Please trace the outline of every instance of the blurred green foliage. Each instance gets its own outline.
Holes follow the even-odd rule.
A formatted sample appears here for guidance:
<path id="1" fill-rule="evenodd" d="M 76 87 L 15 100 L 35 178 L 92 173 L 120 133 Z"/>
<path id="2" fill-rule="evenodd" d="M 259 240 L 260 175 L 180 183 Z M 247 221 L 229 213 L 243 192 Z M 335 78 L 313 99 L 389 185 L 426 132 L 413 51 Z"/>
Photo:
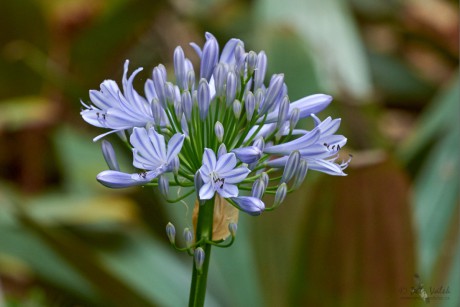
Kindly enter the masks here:
<path id="1" fill-rule="evenodd" d="M 77 0 L 65 1 L 25 0 L 0 2 L 0 222 L 0 306 L 184 306 L 187 301 L 192 260 L 168 247 L 164 227 L 169 220 L 179 227 L 191 227 L 193 198 L 186 204 L 163 204 L 152 189 L 110 190 L 97 184 L 95 175 L 106 168 L 98 145 L 90 140 L 100 132 L 86 125 L 79 116 L 80 100 L 88 101 L 88 89 L 97 89 L 103 79 L 121 80 L 122 62 L 129 58 L 133 67 L 145 67 L 137 81 L 139 88 L 154 66 L 162 62 L 170 70 L 174 47 L 181 44 L 193 61 L 197 58 L 187 43 L 204 41 L 204 31 L 213 32 L 221 43 L 234 36 L 245 40 L 248 49 L 267 50 L 270 73 L 284 72 L 292 100 L 317 92 L 333 93 L 335 99 L 328 112 L 342 118 L 342 132 L 349 140 L 348 150 L 355 155 L 347 178 L 332 178 L 310 173 L 303 188 L 295 192 L 279 210 L 257 217 L 241 216 L 236 243 L 230 249 L 216 250 L 211 262 L 207 306 L 411 306 L 424 304 L 410 289 L 416 285 L 412 275 L 418 273 L 435 305 L 457 307 L 460 303 L 459 185 L 460 181 L 458 42 L 458 3 L 453 1 L 311 0 L 274 1 L 270 0 L 169 0 L 159 1 L 137 0 Z M 430 289 L 442 286 L 451 289 L 437 301 Z M 130 155 L 117 150 L 122 165 L 130 167 Z M 114 135 L 110 137 L 115 145 L 121 145 Z"/>

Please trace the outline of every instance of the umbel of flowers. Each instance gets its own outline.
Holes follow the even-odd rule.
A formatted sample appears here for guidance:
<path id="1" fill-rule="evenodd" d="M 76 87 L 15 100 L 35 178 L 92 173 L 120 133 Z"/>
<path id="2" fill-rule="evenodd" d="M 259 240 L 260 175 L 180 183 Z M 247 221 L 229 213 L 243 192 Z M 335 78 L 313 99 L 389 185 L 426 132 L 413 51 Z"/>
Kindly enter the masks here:
<path id="1" fill-rule="evenodd" d="M 106 80 L 101 83 L 100 90 L 89 91 L 91 104 L 83 104 L 82 118 L 89 124 L 108 130 L 94 139 L 100 139 L 111 133 L 116 133 L 124 140 L 133 154 L 133 166 L 138 170 L 132 173 L 120 170 L 112 147 L 108 141 L 102 141 L 103 154 L 110 169 L 97 174 L 97 181 L 110 188 L 122 188 L 136 185 L 157 187 L 169 202 L 181 201 L 195 192 L 197 200 L 195 234 L 186 228 L 184 235 L 186 246 L 178 249 L 188 251 L 195 258 L 190 300 L 190 305 L 203 305 L 206 285 L 206 277 L 211 245 L 227 246 L 233 242 L 236 231 L 236 220 L 225 219 L 231 239 L 230 243 L 223 243 L 224 235 L 213 239 L 214 204 L 218 202 L 254 216 L 277 207 L 282 203 L 288 193 L 300 186 L 309 169 L 342 177 L 349 161 L 338 162 L 338 153 L 347 141 L 344 136 L 335 134 L 340 124 L 340 119 L 326 118 L 322 121 L 316 114 L 328 106 L 332 99 L 330 95 L 320 94 L 309 95 L 291 103 L 283 74 L 276 74 L 270 77 L 266 76 L 267 58 L 264 52 L 246 51 L 243 42 L 238 39 L 230 39 L 220 52 L 219 44 L 212 34 L 206 32 L 206 42 L 202 48 L 193 43 L 191 45 L 201 60 L 198 74 L 180 46 L 174 50 L 174 76 L 168 76 L 165 67 L 161 64 L 153 68 L 151 77 L 145 81 L 143 95 L 133 88 L 133 80 L 142 68 L 128 74 L 129 61 L 125 62 L 121 88 L 115 81 Z M 299 119 L 309 117 L 316 126 L 311 130 L 295 129 Z M 166 228 L 168 237 L 174 246 L 176 231 L 170 222 Z M 184 193 L 171 198 L 169 186 L 179 186 Z M 262 199 L 265 194 L 275 194 L 273 205 L 267 206 Z"/>

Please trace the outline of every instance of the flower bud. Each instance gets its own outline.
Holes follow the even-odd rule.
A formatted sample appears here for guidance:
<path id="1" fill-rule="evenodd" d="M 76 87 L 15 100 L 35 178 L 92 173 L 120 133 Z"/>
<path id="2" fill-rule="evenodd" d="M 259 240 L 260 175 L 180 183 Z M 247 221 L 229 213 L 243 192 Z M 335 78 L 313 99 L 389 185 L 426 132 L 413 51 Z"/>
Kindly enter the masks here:
<path id="1" fill-rule="evenodd" d="M 237 148 L 231 151 L 237 156 L 237 157 L 241 162 L 249 164 L 256 162 L 261 158 L 262 152 L 258 147 L 254 146 L 246 146 L 248 147 Z"/>
<path id="2" fill-rule="evenodd" d="M 228 107 L 234 100 L 236 96 L 237 88 L 237 77 L 234 71 L 229 71 L 227 76 L 226 89 L 226 103 Z"/>
<path id="3" fill-rule="evenodd" d="M 245 96 L 245 104 L 247 120 L 249 121 L 252 119 L 256 105 L 254 94 L 250 91 L 249 90 Z"/>
<path id="4" fill-rule="evenodd" d="M 262 88 L 260 88 L 255 91 L 255 109 L 260 113 L 261 106 L 263 105 L 265 98 L 265 90 Z"/>
<path id="5" fill-rule="evenodd" d="M 257 147 L 258 148 L 262 151 L 264 150 L 265 146 L 265 142 L 263 137 L 262 136 L 258 136 L 260 137 L 257 137 L 253 144 L 253 146 Z"/>
<path id="6" fill-rule="evenodd" d="M 192 69 L 187 72 L 187 82 L 188 88 L 191 92 L 195 87 L 195 73 L 193 69 Z"/>
<path id="7" fill-rule="evenodd" d="M 289 112 L 290 102 L 288 96 L 285 96 L 280 104 L 278 114 L 277 128 L 279 128 L 285 123 L 288 118 Z"/>
<path id="8" fill-rule="evenodd" d="M 182 109 L 186 117 L 187 121 L 190 121 L 192 112 L 192 99 L 189 91 L 184 91 L 181 96 Z"/>
<path id="9" fill-rule="evenodd" d="M 175 242 L 176 231 L 174 226 L 173 224 L 169 222 L 166 226 L 166 233 L 169 240 L 171 244 L 174 244 Z"/>
<path id="10" fill-rule="evenodd" d="M 166 105 L 166 95 L 165 91 L 166 75 L 166 71 L 165 67 L 161 64 L 159 65 L 153 69 L 153 74 L 152 76 L 155 92 L 161 104 L 165 107 Z"/>
<path id="11" fill-rule="evenodd" d="M 193 235 L 189 228 L 185 228 L 183 234 L 185 243 L 188 248 L 191 244 L 192 246 L 193 239 Z"/>
<path id="12" fill-rule="evenodd" d="M 236 119 L 239 119 L 241 115 L 242 109 L 241 102 L 238 100 L 234 100 L 233 103 L 233 111 Z"/>
<path id="13" fill-rule="evenodd" d="M 203 270 L 202 269 L 205 258 L 205 254 L 204 250 L 200 247 L 199 247 L 195 249 L 194 254 L 194 258 L 196 269 L 199 271 Z"/>
<path id="14" fill-rule="evenodd" d="M 175 156 L 171 162 L 171 166 L 172 172 L 176 175 L 177 175 L 180 167 L 180 161 L 178 156 Z"/>
<path id="15" fill-rule="evenodd" d="M 263 114 L 269 111 L 276 102 L 278 98 L 280 93 L 283 89 L 284 79 L 284 75 L 282 74 L 276 74 L 278 75 L 273 75 L 268 89 L 266 93 L 264 102 L 259 113 Z"/>
<path id="16" fill-rule="evenodd" d="M 185 65 L 185 60 L 184 53 L 181 47 L 179 46 L 175 48 L 174 55 L 174 69 L 177 83 L 182 90 L 186 89 L 187 83 Z"/>
<path id="17" fill-rule="evenodd" d="M 158 180 L 158 187 L 160 191 L 160 192 L 166 200 L 168 198 L 169 190 L 169 181 L 167 177 L 163 174 L 162 176 L 161 174 Z"/>
<path id="18" fill-rule="evenodd" d="M 254 74 L 254 90 L 256 90 L 262 87 L 263 85 L 264 80 L 266 72 L 267 64 L 267 59 L 266 55 L 264 51 L 260 51 L 257 57 L 257 63 L 256 68 Z"/>
<path id="19" fill-rule="evenodd" d="M 103 140 L 101 146 L 102 146 L 102 150 L 103 156 L 109 168 L 109 169 L 113 170 L 118 171 L 120 170 L 116 155 L 112 145 L 109 141 Z"/>
<path id="20" fill-rule="evenodd" d="M 154 119 L 155 125 L 160 125 L 161 123 L 162 111 L 162 107 L 157 97 L 153 98 L 151 104 L 152 114 Z"/>
<path id="21" fill-rule="evenodd" d="M 287 187 L 286 183 L 282 183 L 278 188 L 275 194 L 275 198 L 273 207 L 278 207 L 284 200 L 287 194 Z"/>
<path id="22" fill-rule="evenodd" d="M 197 194 L 197 198 L 199 199 L 199 192 L 204 183 L 202 179 L 201 175 L 199 171 L 197 171 L 194 176 L 194 182 L 195 190 Z"/>
<path id="23" fill-rule="evenodd" d="M 224 134 L 224 128 L 222 124 L 218 121 L 217 121 L 214 128 L 217 139 L 219 143 L 222 143 L 223 138 Z"/>
<path id="24" fill-rule="evenodd" d="M 230 224 L 229 222 L 228 228 L 230 233 L 232 237 L 235 237 L 236 236 L 237 228 L 237 224 L 233 222 L 231 222 Z"/>
<path id="25" fill-rule="evenodd" d="M 298 150 L 291 152 L 286 163 L 283 174 L 281 180 L 283 183 L 287 182 L 292 178 L 296 171 L 299 165 L 300 159 L 300 154 Z"/>
<path id="26" fill-rule="evenodd" d="M 197 96 L 198 104 L 199 111 L 201 120 L 204 121 L 207 117 L 210 104 L 210 91 L 208 83 L 205 79 L 201 79 L 199 83 Z"/>
<path id="27" fill-rule="evenodd" d="M 218 61 L 219 47 L 217 41 L 213 35 L 209 33 L 206 33 L 207 40 L 203 48 L 201 56 L 200 79 L 204 78 L 209 81 L 216 65 Z"/>
<path id="28" fill-rule="evenodd" d="M 290 129 L 291 130 L 292 130 L 296 127 L 300 117 L 300 112 L 298 108 L 294 108 L 291 112 L 289 121 Z"/>
<path id="29" fill-rule="evenodd" d="M 254 197 L 246 196 L 241 196 L 237 197 L 234 197 L 230 198 L 238 208 L 239 209 L 253 216 L 255 216 L 259 215 L 265 210 L 265 206 L 263 202 L 259 199 Z"/>
<path id="30" fill-rule="evenodd" d="M 223 142 L 219 147 L 218 149 L 217 156 L 218 159 L 222 156 L 227 153 L 226 145 Z"/>
<path id="31" fill-rule="evenodd" d="M 257 63 L 257 59 L 258 55 L 253 51 L 249 51 L 248 55 L 247 56 L 247 62 L 248 74 L 251 76 L 256 68 Z"/>
<path id="32" fill-rule="evenodd" d="M 218 97 L 222 97 L 220 96 L 224 95 L 225 90 L 225 86 L 227 79 L 228 71 L 228 67 L 227 65 L 223 63 L 219 63 L 216 67 L 214 74 L 215 79 L 216 95 Z"/>
<path id="33" fill-rule="evenodd" d="M 301 158 L 299 165 L 299 166 L 294 178 L 294 182 L 292 187 L 293 189 L 297 189 L 303 182 L 307 174 L 308 168 L 308 164 L 306 160 L 302 159 Z"/>
<path id="34" fill-rule="evenodd" d="M 263 172 L 260 177 L 261 178 L 263 182 L 265 187 L 267 187 L 269 183 L 269 177 L 267 173 L 265 172 Z"/>
<path id="35" fill-rule="evenodd" d="M 265 191 L 265 189 L 266 187 L 262 178 L 258 178 L 260 179 L 255 180 L 252 189 L 252 197 L 254 197 L 260 199 L 261 199 Z"/>
<path id="36" fill-rule="evenodd" d="M 187 122 L 185 114 L 183 114 L 181 120 L 181 128 L 183 133 L 188 136 L 189 134 L 188 122 Z"/>

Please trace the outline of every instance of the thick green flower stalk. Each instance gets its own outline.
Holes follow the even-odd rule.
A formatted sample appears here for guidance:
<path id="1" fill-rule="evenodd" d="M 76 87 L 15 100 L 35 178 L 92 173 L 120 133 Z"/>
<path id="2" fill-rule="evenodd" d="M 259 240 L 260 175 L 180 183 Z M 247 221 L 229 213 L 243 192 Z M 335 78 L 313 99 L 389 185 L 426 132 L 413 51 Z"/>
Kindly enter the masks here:
<path id="1" fill-rule="evenodd" d="M 139 171 L 132 174 L 120 171 L 113 149 L 108 141 L 102 141 L 103 153 L 109 168 L 96 176 L 99 182 L 110 188 L 121 188 L 137 185 L 157 187 L 168 202 L 176 202 L 196 193 L 194 231 L 184 229 L 185 247 L 178 247 L 175 242 L 176 230 L 170 222 L 166 227 L 166 233 L 173 246 L 194 256 L 194 265 L 190 295 L 190 306 L 202 306 L 204 302 L 211 246 L 227 247 L 232 244 L 236 234 L 238 210 L 255 216 L 280 206 L 287 194 L 301 185 L 309 169 L 343 177 L 348 161 L 337 163 L 339 150 L 346 144 L 346 137 L 335 134 L 340 124 L 340 119 L 325 118 L 322 122 L 315 114 L 327 107 L 333 98 L 323 94 L 307 96 L 294 102 L 290 102 L 283 74 L 274 74 L 265 85 L 267 60 L 264 52 L 245 51 L 243 42 L 237 39 L 228 41 L 220 54 L 218 41 L 208 32 L 203 48 L 191 43 L 201 60 L 198 76 L 180 46 L 174 52 L 174 78 L 168 78 L 165 67 L 161 64 L 153 69 L 151 78 L 145 82 L 144 95 L 140 95 L 133 87 L 132 83 L 140 68 L 128 76 L 128 62 L 126 60 L 121 90 L 113 80 L 104 80 L 99 91 L 90 90 L 91 103 L 80 113 L 87 123 L 110 130 L 94 139 L 98 140 L 111 133 L 117 133 L 133 152 L 133 164 Z M 297 121 L 310 116 L 316 127 L 309 131 L 296 128 Z M 274 203 L 267 207 L 262 199 L 265 194 L 274 194 Z M 181 187 L 182 194 L 172 197 L 169 192 L 169 186 Z"/>

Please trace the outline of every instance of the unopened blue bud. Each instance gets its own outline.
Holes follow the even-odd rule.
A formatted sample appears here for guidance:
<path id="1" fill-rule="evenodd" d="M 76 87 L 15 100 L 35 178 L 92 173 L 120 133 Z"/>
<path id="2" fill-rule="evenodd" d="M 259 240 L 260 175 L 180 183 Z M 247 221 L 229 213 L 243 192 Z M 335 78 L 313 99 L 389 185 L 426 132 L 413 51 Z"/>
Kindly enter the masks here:
<path id="1" fill-rule="evenodd" d="M 260 51 L 258 55 L 257 64 L 254 74 L 254 90 L 256 90 L 262 87 L 263 85 L 264 80 L 266 72 L 267 64 L 267 59 L 266 55 L 264 51 Z"/>
<path id="2" fill-rule="evenodd" d="M 248 74 L 251 75 L 253 74 L 254 70 L 255 70 L 257 65 L 257 61 L 258 55 L 253 51 L 249 51 L 248 55 L 247 56 L 247 62 Z"/>
<path id="3" fill-rule="evenodd" d="M 178 156 L 175 156 L 172 160 L 170 164 L 171 166 L 172 172 L 176 175 L 177 175 L 180 167 L 180 161 Z"/>
<path id="4" fill-rule="evenodd" d="M 245 104 L 247 120 L 249 121 L 252 119 L 256 105 L 254 94 L 250 91 L 248 91 L 245 96 Z"/>
<path id="5" fill-rule="evenodd" d="M 233 103 L 233 112 L 235 116 L 236 119 L 239 119 L 241 115 L 242 110 L 242 106 L 240 101 L 238 100 L 234 100 Z"/>
<path id="6" fill-rule="evenodd" d="M 246 56 L 246 52 L 245 51 L 243 42 L 239 42 L 235 48 L 235 57 L 236 63 L 244 61 Z"/>
<path id="7" fill-rule="evenodd" d="M 265 172 L 263 172 L 260 177 L 262 180 L 266 188 L 268 186 L 269 182 L 269 177 L 267 173 Z"/>
<path id="8" fill-rule="evenodd" d="M 171 82 L 166 82 L 165 84 L 165 88 L 166 100 L 168 105 L 174 105 L 175 98 L 176 98 L 174 86 Z"/>
<path id="9" fill-rule="evenodd" d="M 201 120 L 203 121 L 206 119 L 208 112 L 210 104 L 210 91 L 208 83 L 205 79 L 201 79 L 199 83 L 197 95 L 198 105 Z"/>
<path id="10" fill-rule="evenodd" d="M 103 140 L 101 146 L 102 146 L 102 150 L 103 156 L 109 168 L 109 169 L 118 171 L 120 170 L 116 155 L 112 145 L 109 141 Z"/>
<path id="11" fill-rule="evenodd" d="M 203 78 L 209 81 L 214 70 L 215 65 L 217 64 L 219 51 L 219 47 L 217 41 L 211 34 L 207 33 L 207 40 L 203 48 L 201 58 L 200 75 L 200 79 Z"/>
<path id="12" fill-rule="evenodd" d="M 260 88 L 255 91 L 255 109 L 259 111 L 264 102 L 265 98 L 265 90 L 262 88 Z"/>
<path id="13" fill-rule="evenodd" d="M 155 97 L 152 100 L 151 106 L 152 110 L 152 114 L 156 125 L 160 125 L 161 123 L 162 111 L 162 107 L 159 100 Z"/>
<path id="14" fill-rule="evenodd" d="M 287 194 L 287 187 L 286 183 L 282 183 L 277 189 L 277 190 L 275 194 L 275 198 L 273 207 L 278 207 L 284 200 Z"/>
<path id="15" fill-rule="evenodd" d="M 218 121 L 215 124 L 215 132 L 218 142 L 221 143 L 223 139 L 224 133 L 224 128 L 222 124 Z"/>
<path id="16" fill-rule="evenodd" d="M 264 103 L 262 104 L 262 108 L 260 109 L 260 113 L 263 114 L 269 111 L 276 102 L 278 98 L 280 93 L 283 89 L 284 79 L 284 75 L 282 74 L 278 74 L 273 76 L 270 83 L 270 84 L 266 93 Z"/>
<path id="17" fill-rule="evenodd" d="M 166 91 L 165 87 L 166 79 L 166 71 L 163 65 L 161 64 L 159 65 L 153 69 L 153 76 L 152 76 L 155 92 L 160 102 L 163 106 L 166 106 Z"/>
<path id="18" fill-rule="evenodd" d="M 181 118 L 183 113 L 181 100 L 175 100 L 174 103 L 174 107 L 175 113 L 177 118 Z"/>
<path id="19" fill-rule="evenodd" d="M 254 146 L 260 149 L 260 151 L 263 151 L 265 147 L 265 142 L 263 137 L 261 136 L 259 137 L 257 137 L 253 144 L 253 146 Z"/>
<path id="20" fill-rule="evenodd" d="M 290 130 L 292 130 L 296 127 L 300 117 L 300 112 L 298 108 L 294 108 L 291 112 L 290 118 L 289 121 Z"/>
<path id="21" fill-rule="evenodd" d="M 184 91 L 181 96 L 182 108 L 183 111 L 186 117 L 187 121 L 190 121 L 192 113 L 192 108 L 193 104 L 192 103 L 192 99 L 189 91 Z"/>
<path id="22" fill-rule="evenodd" d="M 289 181 L 294 175 L 299 165 L 300 161 L 300 154 L 298 150 L 291 152 L 286 163 L 283 174 L 281 180 L 284 183 Z"/>
<path id="23" fill-rule="evenodd" d="M 188 89 L 190 90 L 194 90 L 195 86 L 195 73 L 193 69 L 187 72 L 187 81 Z"/>
<path id="24" fill-rule="evenodd" d="M 200 247 L 199 247 L 195 249 L 194 254 L 194 258 L 196 269 L 199 271 L 203 270 L 202 269 L 205 258 L 205 254 L 204 250 Z"/>
<path id="25" fill-rule="evenodd" d="M 160 192 L 163 196 L 163 197 L 167 199 L 168 198 L 169 190 L 169 182 L 168 178 L 164 175 L 160 175 L 159 179 L 158 180 L 158 187 L 160 191 Z"/>
<path id="26" fill-rule="evenodd" d="M 179 46 L 175 48 L 174 55 L 174 69 L 177 83 L 182 90 L 184 90 L 187 86 L 186 72 L 185 61 L 184 53 L 181 47 Z"/>
<path id="27" fill-rule="evenodd" d="M 297 189 L 303 182 L 307 174 L 308 168 L 308 164 L 306 160 L 302 159 L 300 160 L 299 166 L 294 178 L 294 182 L 292 187 L 293 189 Z"/>
<path id="28" fill-rule="evenodd" d="M 201 175 L 199 171 L 197 171 L 194 176 L 194 182 L 195 190 L 197 194 L 197 198 L 199 199 L 199 192 L 204 183 L 202 179 Z"/>
<path id="29" fill-rule="evenodd" d="M 185 243 L 188 248 L 192 243 L 193 241 L 193 235 L 189 228 L 185 228 L 183 234 Z"/>
<path id="30" fill-rule="evenodd" d="M 181 120 L 181 128 L 183 133 L 188 136 L 189 135 L 189 131 L 188 124 L 185 114 L 183 114 Z"/>
<path id="31" fill-rule="evenodd" d="M 237 88 L 237 77 L 235 73 L 236 72 L 230 71 L 227 76 L 226 91 L 226 98 L 227 106 L 229 106 L 234 100 L 236 96 Z"/>
<path id="32" fill-rule="evenodd" d="M 254 146 L 246 146 L 248 147 L 244 147 L 233 149 L 232 151 L 237 157 L 241 162 L 249 164 L 256 162 L 261 158 L 262 152 L 258 147 Z"/>
<path id="33" fill-rule="evenodd" d="M 169 240 L 171 244 L 174 244 L 175 242 L 176 231 L 174 226 L 173 224 L 169 222 L 166 226 L 166 233 Z"/>
<path id="34" fill-rule="evenodd" d="M 281 128 L 282 125 L 287 121 L 289 113 L 290 103 L 289 98 L 286 96 L 285 96 L 282 101 L 279 107 L 278 118 L 277 124 L 277 128 Z"/>
<path id="35" fill-rule="evenodd" d="M 218 149 L 217 156 L 218 159 L 225 154 L 227 154 L 227 151 L 226 146 L 223 142 L 219 147 Z"/>
<path id="36" fill-rule="evenodd" d="M 257 198 L 261 199 L 265 191 L 266 187 L 262 178 L 258 178 L 260 179 L 255 180 L 252 189 L 252 196 Z"/>
<path id="37" fill-rule="evenodd" d="M 237 228 L 237 224 L 233 222 L 231 222 L 230 224 L 229 222 L 228 228 L 230 233 L 232 237 L 235 237 L 236 236 Z"/>
<path id="38" fill-rule="evenodd" d="M 224 95 L 225 90 L 225 86 L 227 79 L 228 71 L 228 67 L 227 65 L 223 63 L 219 63 L 216 67 L 214 74 L 215 79 L 216 95 L 218 97 L 220 97 Z"/>

